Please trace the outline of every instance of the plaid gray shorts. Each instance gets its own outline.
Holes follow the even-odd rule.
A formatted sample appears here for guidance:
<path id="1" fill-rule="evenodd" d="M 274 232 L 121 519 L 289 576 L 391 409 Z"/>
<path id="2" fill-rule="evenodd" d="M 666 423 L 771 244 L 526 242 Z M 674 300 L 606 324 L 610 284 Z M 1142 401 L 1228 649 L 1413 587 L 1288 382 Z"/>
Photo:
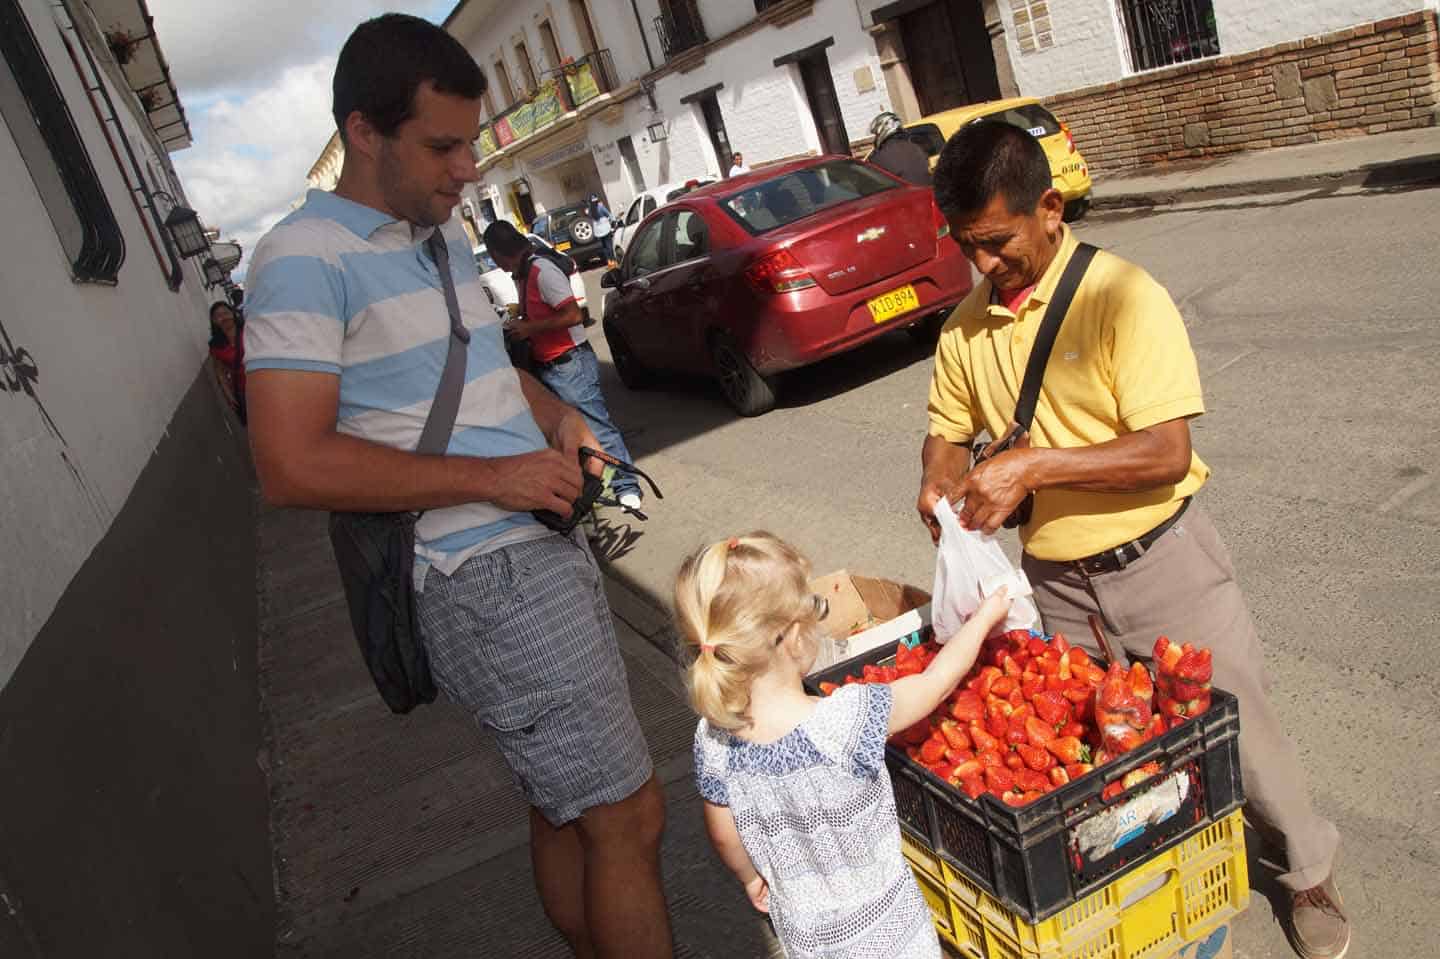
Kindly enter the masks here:
<path id="1" fill-rule="evenodd" d="M 636 792 L 651 776 L 653 763 L 631 704 L 627 680 L 598 568 L 585 542 L 554 535 L 473 556 L 449 578 L 431 568 L 417 602 L 421 629 L 437 685 L 493 733 L 528 802 L 556 826 L 571 822 L 593 806 L 616 802 Z"/>

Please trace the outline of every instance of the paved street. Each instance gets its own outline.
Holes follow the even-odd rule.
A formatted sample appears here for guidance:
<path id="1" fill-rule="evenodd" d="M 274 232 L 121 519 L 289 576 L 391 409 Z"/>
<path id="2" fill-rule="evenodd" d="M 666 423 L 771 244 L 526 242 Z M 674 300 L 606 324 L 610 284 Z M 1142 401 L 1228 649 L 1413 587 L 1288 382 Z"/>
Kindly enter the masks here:
<path id="1" fill-rule="evenodd" d="M 1440 399 L 1440 278 L 1433 272 L 1440 190 L 1345 196 L 1298 194 L 1194 205 L 1172 213 L 1093 219 L 1081 227 L 1084 238 L 1140 262 L 1171 289 L 1182 310 L 1199 357 L 1210 412 L 1193 425 L 1196 448 L 1216 472 L 1203 497 L 1230 546 L 1267 647 L 1277 706 L 1302 751 L 1318 807 L 1337 822 L 1344 837 L 1340 881 L 1357 928 L 1353 956 L 1406 957 L 1432 954 L 1431 906 L 1440 895 L 1440 769 L 1428 733 L 1428 717 L 1440 707 L 1430 649 L 1440 570 Z M 785 384 L 781 408 L 759 419 L 738 420 L 707 383 L 677 382 L 655 392 L 628 393 L 605 367 L 607 394 L 634 454 L 666 492 L 647 524 L 611 543 L 613 575 L 653 600 L 662 600 L 684 552 L 717 537 L 761 526 L 793 540 L 813 556 L 817 573 L 842 568 L 930 585 L 933 551 L 913 511 L 929 369 L 928 355 L 899 333 L 856 352 L 794 375 Z M 1291 955 L 1262 895 L 1238 928 L 1237 956 L 1258 959 Z M 659 620 L 621 608 L 645 633 L 658 630 Z M 587 277 L 593 304 L 599 305 L 598 271 Z"/>

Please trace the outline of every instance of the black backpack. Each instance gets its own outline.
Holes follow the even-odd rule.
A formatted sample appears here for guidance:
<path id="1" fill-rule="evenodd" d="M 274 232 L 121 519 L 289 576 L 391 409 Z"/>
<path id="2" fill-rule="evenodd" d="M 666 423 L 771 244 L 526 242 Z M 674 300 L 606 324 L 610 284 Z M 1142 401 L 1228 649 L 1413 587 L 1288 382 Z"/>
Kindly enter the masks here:
<path id="1" fill-rule="evenodd" d="M 530 243 L 535 255 L 551 261 L 568 277 L 574 275 L 578 268 L 576 262 L 567 255 L 542 242 L 538 242 L 532 239 Z"/>

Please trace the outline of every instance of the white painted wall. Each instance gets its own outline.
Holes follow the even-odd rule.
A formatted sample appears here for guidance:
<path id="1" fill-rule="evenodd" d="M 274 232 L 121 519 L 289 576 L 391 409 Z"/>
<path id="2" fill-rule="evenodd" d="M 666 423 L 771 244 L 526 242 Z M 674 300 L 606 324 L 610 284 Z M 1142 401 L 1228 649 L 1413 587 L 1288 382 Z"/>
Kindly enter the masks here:
<path id="1" fill-rule="evenodd" d="M 1022 95 L 1041 97 L 1117 80 L 1131 74 L 1124 47 L 1116 0 L 1049 0 L 1055 46 L 1023 54 L 1015 43 L 1015 29 L 1009 0 L 999 0 L 1016 80 Z M 1296 39 L 1337 31 L 1345 28 L 1427 8 L 1437 9 L 1437 0 L 1213 0 L 1222 54 L 1244 53 Z M 884 0 L 860 0 L 868 12 Z"/>
<path id="2" fill-rule="evenodd" d="M 0 218 L 0 292 L 5 304 L 0 316 L 10 348 L 26 350 L 39 369 L 36 400 L 23 393 L 0 390 L 0 552 L 6 557 L 0 582 L 0 687 L 5 684 L 67 586 L 119 511 L 205 357 L 207 299 L 192 267 L 179 293 L 167 289 L 123 180 L 60 39 L 47 0 L 21 0 L 125 235 L 127 253 L 117 286 L 77 284 L 70 280 L 67 260 L 7 127 L 0 122 Z M 131 115 L 120 113 L 136 151 L 147 149 Z M 136 562 L 165 562 L 165 556 L 136 556 Z M 130 94 L 111 88 L 118 103 Z"/>
<path id="3" fill-rule="evenodd" d="M 1427 7 L 1435 9 L 1435 0 L 1275 0 L 1267 3 L 1254 0 L 1214 0 L 1217 29 L 1220 35 L 1221 49 L 1224 54 L 1252 51 L 1303 37 L 1329 33 L 1353 26 L 1408 13 Z"/>

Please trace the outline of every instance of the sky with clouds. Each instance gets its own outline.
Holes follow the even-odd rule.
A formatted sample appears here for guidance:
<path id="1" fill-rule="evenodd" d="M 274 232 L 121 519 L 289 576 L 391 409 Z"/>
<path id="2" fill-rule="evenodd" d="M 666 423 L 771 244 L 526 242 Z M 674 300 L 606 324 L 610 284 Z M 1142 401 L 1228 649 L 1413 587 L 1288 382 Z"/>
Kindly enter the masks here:
<path id="1" fill-rule="evenodd" d="M 338 50 L 351 30 L 364 19 L 390 10 L 410 13 L 438 23 L 455 7 L 455 0 L 253 0 L 242 7 L 213 0 L 148 0 L 148 7 L 190 123 L 194 145 L 171 155 L 190 200 L 206 223 L 220 227 L 224 238 L 238 240 L 248 254 L 260 236 L 285 214 L 306 188 L 305 177 L 334 129 L 331 109 L 331 81 Z"/>

